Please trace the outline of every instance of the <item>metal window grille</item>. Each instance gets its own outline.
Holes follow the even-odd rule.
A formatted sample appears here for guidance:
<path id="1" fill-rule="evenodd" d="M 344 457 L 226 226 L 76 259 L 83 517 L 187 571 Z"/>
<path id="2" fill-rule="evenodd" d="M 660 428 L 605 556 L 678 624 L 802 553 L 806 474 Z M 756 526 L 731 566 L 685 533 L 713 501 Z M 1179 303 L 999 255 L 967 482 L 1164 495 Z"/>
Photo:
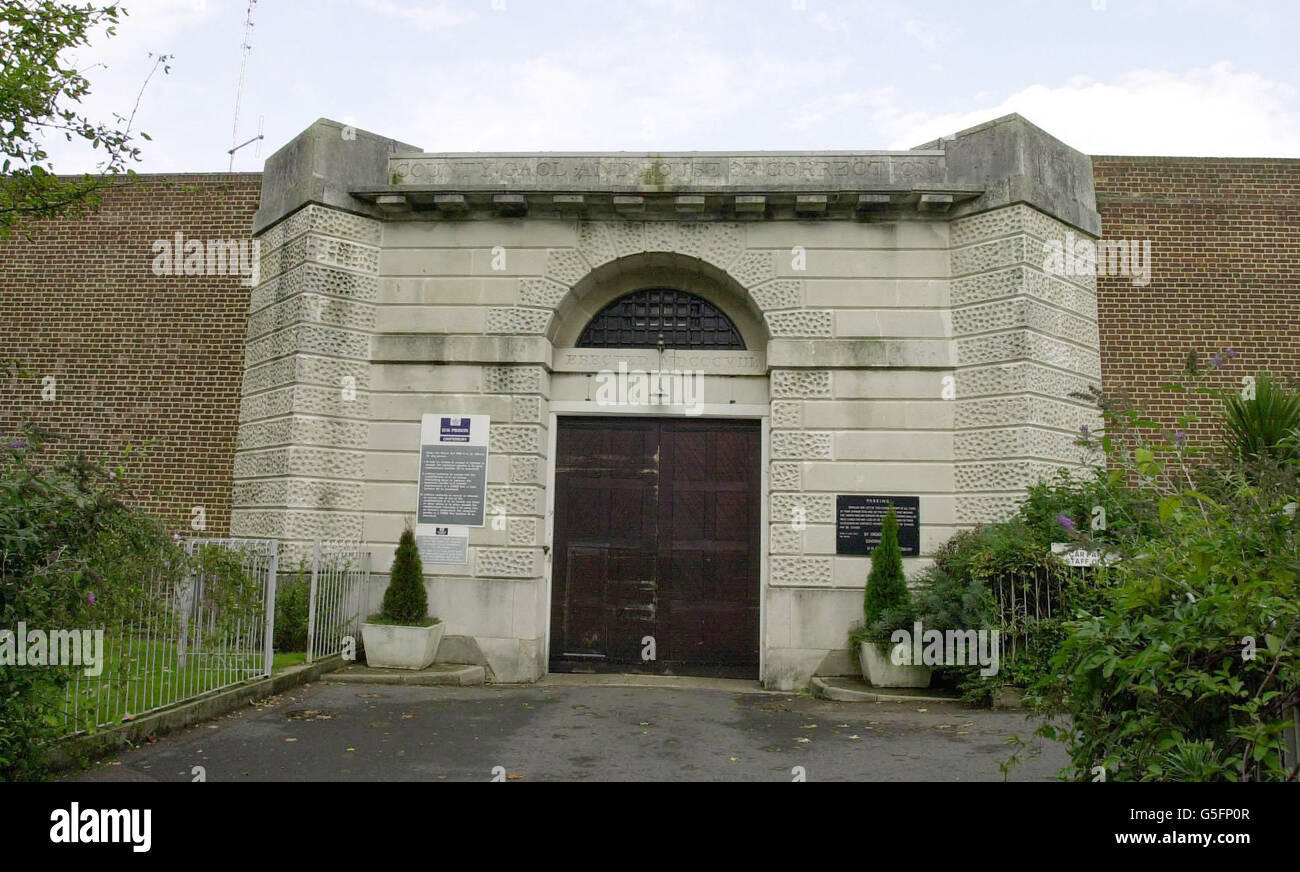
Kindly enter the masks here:
<path id="1" fill-rule="evenodd" d="M 590 321 L 579 337 L 577 347 L 638 348 L 658 348 L 661 338 L 665 349 L 744 350 L 746 346 L 734 324 L 721 310 L 701 297 L 679 290 L 662 288 L 636 291 L 609 304 Z"/>

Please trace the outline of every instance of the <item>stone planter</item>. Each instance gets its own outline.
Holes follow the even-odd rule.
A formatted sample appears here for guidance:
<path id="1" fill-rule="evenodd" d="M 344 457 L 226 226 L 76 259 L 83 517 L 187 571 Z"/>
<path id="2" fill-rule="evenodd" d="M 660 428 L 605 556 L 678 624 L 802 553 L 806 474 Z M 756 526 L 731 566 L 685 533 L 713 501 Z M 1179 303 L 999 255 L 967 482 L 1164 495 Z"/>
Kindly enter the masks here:
<path id="1" fill-rule="evenodd" d="M 434 662 L 439 645 L 445 629 L 445 623 L 439 622 L 427 627 L 362 623 L 362 634 L 367 666 L 419 670 L 427 667 Z"/>
<path id="2" fill-rule="evenodd" d="M 860 643 L 859 648 L 859 661 L 863 677 L 873 686 L 899 688 L 924 688 L 930 685 L 932 669 L 927 666 L 897 665 L 892 662 L 890 655 L 891 646 L 883 646 L 871 643 Z"/>

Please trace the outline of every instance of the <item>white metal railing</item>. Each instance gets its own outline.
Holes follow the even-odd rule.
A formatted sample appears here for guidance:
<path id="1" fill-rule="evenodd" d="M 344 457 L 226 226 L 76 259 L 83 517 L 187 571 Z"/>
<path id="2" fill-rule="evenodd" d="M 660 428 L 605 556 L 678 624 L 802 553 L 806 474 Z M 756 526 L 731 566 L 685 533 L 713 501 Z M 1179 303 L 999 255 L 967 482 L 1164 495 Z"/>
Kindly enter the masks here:
<path id="1" fill-rule="evenodd" d="M 201 556 L 205 547 L 233 553 L 234 558 L 218 569 L 200 560 L 200 570 L 179 575 L 158 569 L 136 591 L 124 617 L 105 629 L 102 670 L 96 676 L 79 669 L 64 689 L 65 726 L 68 733 L 112 726 L 159 709 L 272 673 L 277 561 L 277 543 L 272 540 L 232 539 L 193 539 L 185 541 L 186 554 Z"/>
<path id="2" fill-rule="evenodd" d="M 355 645 L 368 601 L 370 554 L 357 542 L 323 542 L 318 539 L 314 545 L 308 611 L 307 662 L 343 652 L 345 637 L 352 636 Z"/>
<path id="3" fill-rule="evenodd" d="M 1054 544 L 1053 553 L 1065 564 L 1062 570 L 1054 572 L 1044 567 L 1003 574 L 995 577 L 990 585 L 1002 640 L 1004 662 L 1010 664 L 1020 655 L 1034 656 L 1037 649 L 1032 633 L 1039 622 L 1053 618 L 1069 605 L 1067 592 L 1070 582 L 1096 582 L 1098 569 L 1113 561 L 1112 556 L 1071 552 Z"/>

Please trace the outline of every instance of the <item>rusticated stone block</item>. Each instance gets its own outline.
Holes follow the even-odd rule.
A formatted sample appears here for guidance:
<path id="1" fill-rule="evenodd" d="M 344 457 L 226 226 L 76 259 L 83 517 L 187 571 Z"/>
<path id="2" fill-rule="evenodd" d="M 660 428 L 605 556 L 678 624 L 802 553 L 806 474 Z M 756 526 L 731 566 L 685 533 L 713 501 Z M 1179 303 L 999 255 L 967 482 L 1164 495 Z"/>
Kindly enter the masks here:
<path id="1" fill-rule="evenodd" d="M 807 523 L 834 523 L 834 495 L 823 493 L 773 493 L 771 497 L 771 520 L 775 522 L 790 523 L 802 520 Z"/>
<path id="2" fill-rule="evenodd" d="M 771 373 L 771 392 L 773 398 L 829 398 L 831 394 L 831 372 L 824 370 L 776 370 Z"/>
<path id="3" fill-rule="evenodd" d="M 774 556 L 770 558 L 771 576 L 771 586 L 799 586 L 830 587 L 833 582 L 833 563 L 830 557 L 790 557 Z"/>
<path id="4" fill-rule="evenodd" d="M 783 459 L 792 458 L 812 460 L 819 459 L 831 459 L 832 454 L 831 447 L 832 440 L 829 432 L 797 430 L 793 431 L 774 431 L 771 435 L 772 453 L 773 459 Z"/>

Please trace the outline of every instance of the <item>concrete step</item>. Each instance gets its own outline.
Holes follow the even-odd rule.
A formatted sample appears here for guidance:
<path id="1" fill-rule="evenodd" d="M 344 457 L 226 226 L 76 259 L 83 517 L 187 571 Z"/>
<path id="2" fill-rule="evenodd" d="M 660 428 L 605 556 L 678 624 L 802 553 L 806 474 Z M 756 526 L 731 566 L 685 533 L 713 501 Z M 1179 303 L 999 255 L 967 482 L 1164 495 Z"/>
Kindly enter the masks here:
<path id="1" fill-rule="evenodd" d="M 753 680 L 650 674 L 608 673 L 556 673 L 552 672 L 539 680 L 540 685 L 562 687 L 654 687 L 676 689 L 712 690 L 736 693 L 775 694 L 783 692 L 766 690 L 759 682 Z"/>
<path id="2" fill-rule="evenodd" d="M 859 678 L 847 676 L 814 676 L 811 681 L 811 690 L 814 696 L 828 700 L 856 702 L 958 702 L 960 697 L 956 694 L 922 688 L 917 689 L 899 688 L 875 688 Z"/>
<path id="3" fill-rule="evenodd" d="M 324 674 L 321 680 L 342 683 L 430 686 L 482 686 L 485 682 L 485 667 L 478 665 L 435 663 L 423 670 L 412 670 L 377 668 L 358 663 Z"/>

